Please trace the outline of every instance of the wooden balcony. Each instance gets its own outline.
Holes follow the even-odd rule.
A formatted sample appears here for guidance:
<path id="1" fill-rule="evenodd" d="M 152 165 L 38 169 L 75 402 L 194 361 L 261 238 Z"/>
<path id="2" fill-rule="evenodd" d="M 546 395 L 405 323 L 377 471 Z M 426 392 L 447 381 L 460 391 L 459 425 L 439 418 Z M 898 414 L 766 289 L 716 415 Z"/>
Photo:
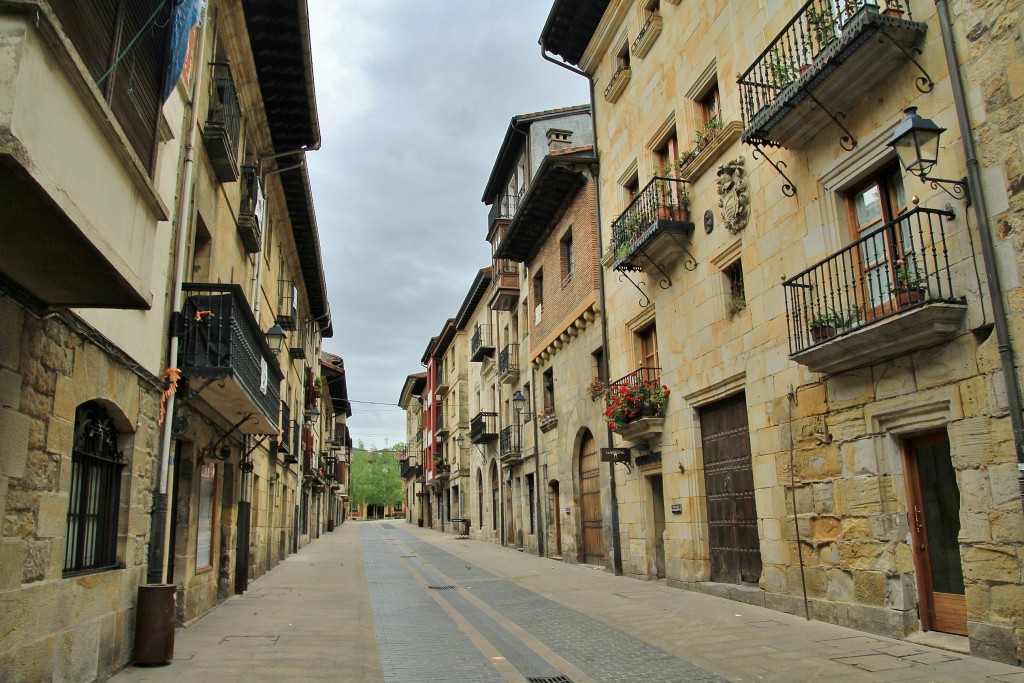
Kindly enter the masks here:
<path id="1" fill-rule="evenodd" d="M 505 311 L 514 311 L 520 299 L 519 264 L 513 261 L 504 259 L 495 259 L 493 263 L 491 293 L 489 305 L 492 310 Z"/>

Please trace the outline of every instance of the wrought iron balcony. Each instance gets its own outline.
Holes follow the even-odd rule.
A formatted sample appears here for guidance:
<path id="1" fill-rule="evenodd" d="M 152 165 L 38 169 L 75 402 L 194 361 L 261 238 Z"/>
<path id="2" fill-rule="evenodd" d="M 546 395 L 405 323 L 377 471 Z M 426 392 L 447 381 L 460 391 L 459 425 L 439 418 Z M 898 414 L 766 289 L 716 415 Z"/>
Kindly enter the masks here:
<path id="1" fill-rule="evenodd" d="M 292 360 L 301 360 L 305 358 L 309 344 L 309 325 L 301 320 L 297 325 L 290 338 L 288 346 L 289 355 Z"/>
<path id="2" fill-rule="evenodd" d="M 499 220 L 511 221 L 518 209 L 518 206 L 522 193 L 514 194 L 513 193 L 499 195 L 491 206 L 489 211 L 488 222 L 489 229 L 493 229 L 494 223 Z"/>
<path id="3" fill-rule="evenodd" d="M 471 362 L 480 362 L 483 358 L 491 355 L 495 350 L 492 334 L 492 326 L 488 324 L 482 324 L 477 326 L 472 338 L 471 345 Z"/>
<path id="4" fill-rule="evenodd" d="M 499 446 L 499 452 L 500 458 L 504 461 L 509 462 L 517 460 L 521 458 L 521 427 L 518 425 L 511 425 L 502 429 L 500 433 Z"/>
<path id="5" fill-rule="evenodd" d="M 293 281 L 285 279 L 278 281 L 278 305 L 276 319 L 277 324 L 284 330 L 295 330 L 298 321 L 297 306 L 298 299 L 297 289 Z"/>
<path id="6" fill-rule="evenodd" d="M 492 441 L 498 437 L 497 426 L 497 412 L 481 412 L 472 418 L 470 425 L 470 439 L 473 444 L 486 443 Z"/>
<path id="7" fill-rule="evenodd" d="M 238 431 L 249 434 L 278 434 L 279 421 L 281 370 L 239 286 L 191 283 L 183 285 L 184 303 L 178 331 L 180 337 L 178 363 L 183 375 L 190 379 L 193 391 L 200 390 L 205 401 L 233 424 L 239 422 Z"/>
<path id="8" fill-rule="evenodd" d="M 665 407 L 667 403 L 667 394 L 662 388 L 659 367 L 642 367 L 609 384 L 607 392 L 605 416 L 616 433 L 628 441 L 648 440 L 661 434 L 663 430 Z"/>
<path id="9" fill-rule="evenodd" d="M 501 351 L 499 355 L 498 373 L 499 381 L 506 384 L 511 383 L 517 380 L 520 374 L 519 353 L 519 344 L 507 344 Z"/>
<path id="10" fill-rule="evenodd" d="M 514 261 L 503 259 L 494 259 L 492 269 L 492 292 L 489 305 L 492 310 L 511 311 L 518 305 L 520 293 L 519 274 L 519 264 Z"/>
<path id="11" fill-rule="evenodd" d="M 612 103 L 616 102 L 622 94 L 626 86 L 631 79 L 631 67 L 627 64 L 621 64 L 611 78 L 604 91 L 604 97 L 607 102 Z"/>
<path id="12" fill-rule="evenodd" d="M 216 178 L 222 182 L 235 182 L 239 176 L 238 161 L 241 113 L 229 64 L 220 62 L 210 63 L 211 73 L 208 114 L 203 130 L 204 144 Z"/>
<path id="13" fill-rule="evenodd" d="M 637 195 L 626 209 L 612 224 L 611 248 L 613 253 L 613 268 L 620 271 L 658 271 L 664 279 L 668 279 L 667 268 L 681 255 L 685 255 L 684 266 L 689 270 L 693 270 L 697 263 L 686 247 L 694 231 L 694 225 L 689 219 L 689 197 L 688 182 L 679 179 L 666 177 L 654 177 Z"/>
<path id="14" fill-rule="evenodd" d="M 437 374 L 437 385 L 436 390 L 437 394 L 443 396 L 449 391 L 452 385 L 453 373 L 446 367 L 439 370 Z"/>
<path id="15" fill-rule="evenodd" d="M 265 197 L 258 167 L 251 165 L 242 166 L 241 195 L 237 223 L 237 230 L 247 253 L 258 253 L 262 246 L 262 224 L 265 202 Z"/>
<path id="16" fill-rule="evenodd" d="M 914 53 L 926 30 L 925 24 L 913 21 L 908 0 L 885 0 L 884 10 L 878 3 L 861 0 L 808 0 L 783 29 L 739 78 L 743 124 L 742 141 L 755 146 L 800 146 L 831 124 L 841 130 L 840 144 L 849 151 L 858 143 L 842 120 L 856 106 L 866 101 L 877 86 L 909 60 L 919 68 Z M 915 83 L 922 92 L 930 91 L 934 83 L 923 68 Z"/>
<path id="17" fill-rule="evenodd" d="M 450 430 L 450 425 L 445 416 L 442 403 L 438 402 L 436 415 L 435 416 L 435 434 L 439 437 L 446 436 Z"/>
<path id="18" fill-rule="evenodd" d="M 813 370 L 830 373 L 850 369 L 930 346 L 960 334 L 966 312 L 966 291 L 979 288 L 979 274 L 968 236 L 963 232 L 948 237 L 945 224 L 955 216 L 947 211 L 916 207 L 784 282 L 790 357 Z"/>

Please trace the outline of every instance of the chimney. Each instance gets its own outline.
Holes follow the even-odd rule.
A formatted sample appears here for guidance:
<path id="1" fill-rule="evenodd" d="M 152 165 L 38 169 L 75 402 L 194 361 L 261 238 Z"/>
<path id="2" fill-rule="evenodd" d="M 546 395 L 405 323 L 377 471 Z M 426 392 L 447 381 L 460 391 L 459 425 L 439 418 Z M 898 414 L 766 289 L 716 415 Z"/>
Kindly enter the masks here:
<path id="1" fill-rule="evenodd" d="M 556 129 L 548 129 L 546 133 L 549 147 L 549 152 L 556 152 L 571 147 L 571 140 L 573 133 L 572 131 Z"/>

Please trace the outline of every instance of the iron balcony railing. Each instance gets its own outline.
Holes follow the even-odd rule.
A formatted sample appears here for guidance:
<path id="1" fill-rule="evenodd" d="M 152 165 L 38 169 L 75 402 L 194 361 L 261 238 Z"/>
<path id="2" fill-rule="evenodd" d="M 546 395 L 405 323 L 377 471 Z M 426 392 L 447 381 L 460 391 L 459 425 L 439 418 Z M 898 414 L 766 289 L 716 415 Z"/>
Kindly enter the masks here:
<path id="1" fill-rule="evenodd" d="M 295 329 L 291 335 L 290 340 L 288 345 L 289 355 L 292 360 L 301 360 L 305 358 L 309 344 L 309 324 L 304 320 L 300 320 L 297 324 Z"/>
<path id="2" fill-rule="evenodd" d="M 510 193 L 499 195 L 492 205 L 489 211 L 488 224 L 492 226 L 495 220 L 511 220 L 514 216 L 518 208 L 522 193 L 514 194 Z"/>
<path id="3" fill-rule="evenodd" d="M 684 211 L 688 211 L 689 203 L 688 183 L 681 179 L 657 176 L 653 178 L 634 198 L 627 208 L 612 224 L 612 236 L 611 247 L 619 262 L 628 256 L 632 245 L 652 227 L 657 228 L 656 222 L 660 220 L 680 222 L 684 220 Z"/>
<path id="4" fill-rule="evenodd" d="M 499 355 L 499 374 L 503 375 L 512 372 L 519 372 L 520 367 L 519 362 L 519 344 L 507 344 L 501 351 Z"/>
<path id="5" fill-rule="evenodd" d="M 275 355 L 270 349 L 239 285 L 231 284 L 222 285 L 187 283 L 182 288 L 185 299 L 182 311 L 178 361 L 183 375 L 207 378 L 228 378 L 234 380 L 252 404 L 276 431 L 279 417 L 280 387 L 282 376 Z"/>
<path id="6" fill-rule="evenodd" d="M 807 0 L 791 20 L 739 78 L 742 117 L 745 130 L 759 111 L 773 103 L 780 93 L 812 66 L 816 57 L 827 47 L 841 36 L 844 27 L 860 11 L 878 11 L 881 3 L 890 12 L 907 13 L 907 19 L 912 19 L 908 2 L 902 0 L 882 0 L 867 2 L 863 0 Z"/>
<path id="7" fill-rule="evenodd" d="M 262 247 L 262 221 L 265 201 L 262 183 L 258 167 L 254 165 L 246 165 L 242 167 L 240 204 L 238 214 L 237 229 L 247 253 L 258 253 Z"/>
<path id="8" fill-rule="evenodd" d="M 609 406 L 613 405 L 616 395 L 620 393 L 627 393 L 634 396 L 639 395 L 639 411 L 637 415 L 629 417 L 629 421 L 644 418 L 664 416 L 664 401 L 660 407 L 650 400 L 653 392 L 661 395 L 660 367 L 642 367 L 609 384 L 607 393 L 608 397 L 607 402 Z"/>
<path id="9" fill-rule="evenodd" d="M 231 182 L 238 179 L 238 169 L 237 164 L 241 122 L 241 113 L 229 63 L 215 62 L 210 64 L 211 74 L 208 115 L 203 131 L 204 141 L 217 178 L 223 182 Z"/>
<path id="10" fill-rule="evenodd" d="M 284 448 L 285 454 L 294 454 L 293 445 L 290 432 L 291 416 L 290 408 L 286 402 L 281 402 L 281 424 L 283 427 L 283 431 L 281 444 Z"/>
<path id="11" fill-rule="evenodd" d="M 470 435 L 472 443 L 484 443 L 492 440 L 497 437 L 497 412 L 481 412 L 472 418 L 470 425 Z"/>
<path id="12" fill-rule="evenodd" d="M 791 354 L 850 333 L 866 325 L 873 325 L 911 308 L 919 307 L 931 302 L 954 302 L 965 293 L 954 290 L 954 270 L 958 268 L 957 280 L 971 272 L 977 276 L 974 254 L 969 252 L 958 265 L 950 260 L 945 221 L 956 217 L 952 212 L 916 207 L 784 282 L 786 312 Z"/>
<path id="13" fill-rule="evenodd" d="M 518 425 L 511 425 L 502 429 L 500 433 L 499 450 L 501 457 L 510 456 L 515 456 L 521 454 L 521 427 Z"/>
<path id="14" fill-rule="evenodd" d="M 494 350 L 494 344 L 492 336 L 492 326 L 488 324 L 482 324 L 477 326 L 471 341 L 471 360 L 475 362 L 482 360 L 483 356 L 488 355 Z"/>
<path id="15" fill-rule="evenodd" d="M 294 282 L 288 279 L 278 280 L 278 304 L 276 320 L 277 324 L 284 330 L 294 330 L 298 322 L 297 307 L 298 298 L 297 293 L 297 289 Z"/>

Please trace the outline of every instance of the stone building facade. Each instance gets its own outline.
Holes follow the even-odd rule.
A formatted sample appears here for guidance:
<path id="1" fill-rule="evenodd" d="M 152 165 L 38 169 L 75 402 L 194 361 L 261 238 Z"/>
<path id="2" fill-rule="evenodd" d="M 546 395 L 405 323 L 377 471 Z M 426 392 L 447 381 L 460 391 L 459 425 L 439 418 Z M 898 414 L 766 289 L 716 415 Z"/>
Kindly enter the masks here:
<path id="1" fill-rule="evenodd" d="M 337 408 L 312 392 L 319 369 L 319 341 L 332 331 L 303 149 L 319 145 L 304 3 L 244 4 L 230 0 L 180 3 L 161 15 L 157 2 L 134 3 L 123 12 L 100 12 L 94 3 L 7 3 L 0 12 L 3 54 L 0 58 L 0 98 L 9 104 L 0 115 L 0 195 L 11 210 L 0 228 L 5 245 L 0 257 L 0 484 L 2 566 L 0 668 L 5 680 L 88 681 L 105 678 L 133 660 L 138 587 L 168 581 L 176 586 L 179 624 L 191 622 L 296 549 L 299 492 L 306 481 L 288 459 L 302 447 L 312 455 L 327 449 L 314 405 L 334 420 Z M 289 316 L 302 356 L 283 369 L 267 333 Z M 93 48 L 108 37 L 138 32 L 130 60 L 105 62 L 115 51 Z M 301 103 L 275 96 L 299 80 L 310 84 Z M 172 51 L 185 56 L 183 70 L 164 81 Z M 267 41 L 285 49 L 267 68 Z M 92 12 L 95 21 L 81 21 L 81 11 Z"/>
<path id="2" fill-rule="evenodd" d="M 669 390 L 666 404 L 619 429 L 614 443 L 632 448 L 631 471 L 618 467 L 622 573 L 734 598 L 898 638 L 925 629 L 960 634 L 973 654 L 1013 662 L 1023 660 L 1020 557 L 1024 533 L 1017 476 L 1021 340 L 1020 255 L 1015 198 L 1021 160 L 1013 113 L 1020 65 L 1018 12 L 990 2 L 786 2 L 756 7 L 728 0 L 704 3 L 557 0 L 544 29 L 541 46 L 590 76 L 601 171 L 599 189 L 611 377 L 645 367 Z M 923 173 L 955 182 L 926 183 L 905 169 L 891 141 L 915 120 L 911 106 L 943 128 L 937 166 Z M 965 136 L 977 142 L 980 171 L 969 186 L 970 204 L 956 181 L 972 170 Z M 965 83 L 966 126 L 956 107 L 959 81 Z M 960 61 L 948 65 L 942 46 L 954 40 Z"/>

